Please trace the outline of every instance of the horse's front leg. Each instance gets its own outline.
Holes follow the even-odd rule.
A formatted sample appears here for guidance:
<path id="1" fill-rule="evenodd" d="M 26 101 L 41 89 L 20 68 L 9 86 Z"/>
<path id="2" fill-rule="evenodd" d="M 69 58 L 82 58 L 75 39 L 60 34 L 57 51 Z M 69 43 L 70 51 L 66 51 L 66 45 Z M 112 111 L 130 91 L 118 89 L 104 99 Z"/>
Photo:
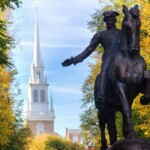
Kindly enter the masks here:
<path id="1" fill-rule="evenodd" d="M 131 116 L 131 111 L 127 97 L 126 92 L 126 85 L 124 83 L 117 81 L 117 91 L 119 95 L 122 105 L 122 110 L 123 114 L 127 127 L 127 137 L 125 138 L 135 139 L 137 137 L 135 133 L 132 125 Z"/>
<path id="2" fill-rule="evenodd" d="M 113 145 L 117 140 L 117 133 L 115 119 L 115 112 L 110 110 L 112 109 L 110 108 L 108 109 L 107 110 L 107 126 L 110 139 L 110 145 Z"/>
<path id="3" fill-rule="evenodd" d="M 145 94 L 141 97 L 140 101 L 142 105 L 146 105 L 150 103 L 150 70 L 146 70 L 145 72 L 144 70 L 144 77 L 146 81 L 146 87 L 144 93 Z"/>
<path id="4" fill-rule="evenodd" d="M 99 121 L 99 125 L 101 133 L 101 146 L 100 150 L 107 150 L 108 146 L 107 148 L 107 141 L 105 135 L 105 129 L 106 121 L 105 114 L 104 114 L 99 111 L 98 114 Z"/>

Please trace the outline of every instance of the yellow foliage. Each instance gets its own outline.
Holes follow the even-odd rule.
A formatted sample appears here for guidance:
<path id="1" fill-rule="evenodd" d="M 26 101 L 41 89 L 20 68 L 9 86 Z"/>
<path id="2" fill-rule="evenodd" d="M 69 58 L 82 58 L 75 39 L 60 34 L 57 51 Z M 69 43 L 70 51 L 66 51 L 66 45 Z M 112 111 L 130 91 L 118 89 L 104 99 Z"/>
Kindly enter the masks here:
<path id="1" fill-rule="evenodd" d="M 11 135 L 13 127 L 13 124 L 15 120 L 14 121 L 14 116 L 12 108 L 11 96 L 9 92 L 10 86 L 10 84 L 12 80 L 12 74 L 4 68 L 0 67 L 0 144 L 6 144 L 9 140 L 9 136 Z"/>
<path id="2" fill-rule="evenodd" d="M 98 74 L 99 74 L 101 67 L 101 60 L 99 55 L 96 54 L 98 53 L 95 53 L 91 56 L 95 59 L 96 63 L 90 63 L 89 65 L 90 69 L 90 73 L 88 79 L 88 84 L 91 84 L 89 85 L 94 86 L 95 79 Z"/>
<path id="3" fill-rule="evenodd" d="M 14 122 L 15 120 L 13 111 L 12 107 L 12 103 L 10 91 L 11 83 L 13 79 L 13 71 L 8 70 L 6 67 L 4 67 L 0 66 L 0 145 L 3 145 L 9 142 L 10 134 L 11 136 L 13 128 Z M 6 21 L 6 13 L 4 12 L 0 12 L 0 20 Z M 7 34 L 7 31 L 4 30 L 3 34 Z M 9 50 L 7 50 L 7 53 L 9 53 Z"/>
<path id="4" fill-rule="evenodd" d="M 73 146 L 77 147 L 75 148 L 78 149 L 79 150 L 83 149 L 81 150 L 85 149 L 83 147 L 76 143 L 73 143 L 69 140 L 63 138 L 57 135 L 47 134 L 47 135 L 42 134 L 42 135 L 35 136 L 32 140 L 29 150 L 43 150 L 47 149 L 50 150 L 55 150 L 58 148 L 55 148 L 60 146 L 60 148 L 63 144 L 64 148 L 61 149 L 70 150 L 75 149 Z M 48 145 L 48 147 L 45 146 Z"/>
<path id="5" fill-rule="evenodd" d="M 146 105 L 146 107 L 144 104 L 144 106 L 140 104 L 140 98 L 142 95 L 140 94 L 136 99 L 133 104 L 132 108 L 135 112 L 136 110 L 136 112 L 138 116 L 137 120 L 141 120 L 140 123 L 141 121 L 140 125 L 139 125 L 134 128 L 138 129 L 138 128 L 144 132 L 144 136 L 146 137 L 150 137 L 150 127 L 149 129 L 150 122 L 150 118 L 149 120 L 150 114 L 150 105 Z"/>
<path id="6" fill-rule="evenodd" d="M 46 135 L 42 134 L 44 135 L 39 135 L 34 137 L 30 146 L 30 149 L 28 150 L 44 150 L 45 148 L 45 143 L 49 135 L 44 134 Z"/>
<path id="7" fill-rule="evenodd" d="M 140 12 L 141 16 L 141 23 L 142 21 L 141 31 L 146 31 L 146 35 L 145 37 L 141 37 L 141 53 L 142 55 L 145 59 L 149 66 L 150 64 L 150 17 L 149 19 L 150 13 L 149 9 L 150 7 L 150 3 L 147 1 L 139 1 L 139 3 L 141 7 L 141 12 L 140 10 L 141 14 Z"/>

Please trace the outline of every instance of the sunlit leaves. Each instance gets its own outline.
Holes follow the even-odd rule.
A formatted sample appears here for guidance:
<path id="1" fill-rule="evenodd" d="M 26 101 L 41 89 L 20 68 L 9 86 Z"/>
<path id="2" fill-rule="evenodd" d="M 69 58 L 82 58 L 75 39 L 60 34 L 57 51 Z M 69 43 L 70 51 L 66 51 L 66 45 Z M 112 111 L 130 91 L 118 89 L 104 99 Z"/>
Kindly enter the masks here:
<path id="1" fill-rule="evenodd" d="M 28 142 L 27 138 L 29 137 L 31 133 L 29 128 L 24 126 L 23 125 L 23 121 L 21 118 L 21 110 L 22 106 L 17 106 L 13 96 L 12 97 L 12 92 L 11 88 L 13 84 L 15 71 L 14 67 L 10 62 L 10 50 L 15 43 L 14 39 L 10 36 L 9 37 L 8 28 L 8 24 L 10 24 L 10 22 L 8 22 L 7 16 L 10 12 L 11 11 L 6 8 L 10 8 L 14 9 L 15 5 L 18 7 L 20 6 L 21 2 L 20 0 L 1 0 L 0 3 L 0 149 L 3 150 L 25 150 L 27 142 Z M 18 99 L 18 103 L 20 102 Z"/>
<path id="2" fill-rule="evenodd" d="M 12 105 L 11 96 L 9 92 L 10 86 L 10 84 L 12 80 L 11 73 L 3 68 L 1 66 L 0 68 L 0 144 L 2 145 L 6 144 L 9 140 L 9 138 L 12 133 L 13 125 L 15 120 L 14 115 L 12 108 Z"/>
<path id="3" fill-rule="evenodd" d="M 53 135 L 38 135 L 40 136 L 36 136 L 34 137 L 29 149 L 30 150 L 86 150 L 82 147 L 83 146 L 77 143 L 74 143 L 69 140 L 67 140 L 59 136 Z"/>

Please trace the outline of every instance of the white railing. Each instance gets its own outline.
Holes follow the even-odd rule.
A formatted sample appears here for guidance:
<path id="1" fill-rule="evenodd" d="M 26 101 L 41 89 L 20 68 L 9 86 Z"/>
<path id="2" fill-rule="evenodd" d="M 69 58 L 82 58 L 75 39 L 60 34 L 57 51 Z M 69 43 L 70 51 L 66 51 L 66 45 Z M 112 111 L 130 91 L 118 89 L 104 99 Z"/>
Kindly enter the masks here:
<path id="1" fill-rule="evenodd" d="M 55 118 L 54 114 L 52 114 L 49 112 L 26 112 L 26 118 L 29 119 L 42 119 L 42 120 L 46 119 L 50 120 Z"/>

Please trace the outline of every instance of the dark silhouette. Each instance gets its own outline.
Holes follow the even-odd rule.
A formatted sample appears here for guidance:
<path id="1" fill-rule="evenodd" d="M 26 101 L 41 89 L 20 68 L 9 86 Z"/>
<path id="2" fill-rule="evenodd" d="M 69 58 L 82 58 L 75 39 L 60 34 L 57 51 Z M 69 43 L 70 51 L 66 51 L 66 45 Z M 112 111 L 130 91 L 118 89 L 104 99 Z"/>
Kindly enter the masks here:
<path id="1" fill-rule="evenodd" d="M 116 23 L 116 16 L 120 15 L 119 14 L 118 12 L 114 11 L 110 10 L 112 11 L 107 11 L 103 13 L 104 18 L 103 19 L 106 24 L 107 29 L 97 32 L 93 37 L 88 47 L 80 54 L 74 57 L 70 57 L 72 58 L 70 59 L 65 60 L 62 64 L 64 66 L 68 66 L 72 64 L 76 64 L 83 61 L 86 58 L 96 49 L 99 44 L 101 44 L 102 45 L 104 49 L 104 53 L 102 59 L 102 65 L 101 76 L 102 80 L 100 80 L 99 89 L 100 92 L 98 93 L 97 100 L 100 104 L 102 106 L 104 102 L 104 94 L 105 88 L 106 82 L 105 84 L 106 78 L 105 80 L 106 75 L 106 71 L 110 65 L 114 55 L 115 55 L 114 49 L 112 49 L 112 46 L 115 45 L 119 47 L 120 47 L 121 32 L 118 28 L 117 30 L 115 23 Z"/>
<path id="2" fill-rule="evenodd" d="M 106 34 L 109 29 L 99 32 L 95 35 L 91 41 L 90 45 L 80 54 L 73 58 L 65 60 L 62 64 L 64 66 L 68 66 L 80 62 L 91 54 L 100 42 L 101 41 L 105 51 L 103 56 L 103 60 L 102 71 L 97 77 L 95 83 L 94 91 L 95 103 L 98 110 L 99 123 L 101 131 L 101 139 L 102 145 L 101 150 L 107 150 L 107 144 L 105 136 L 105 126 L 107 123 L 110 140 L 111 145 L 117 141 L 117 134 L 115 122 L 115 114 L 118 110 L 122 113 L 123 119 L 123 133 L 125 138 L 128 139 L 136 140 L 137 137 L 133 128 L 131 120 L 131 107 L 134 100 L 136 96 L 140 93 L 145 94 L 141 98 L 141 104 L 150 104 L 150 71 L 147 70 L 147 66 L 144 59 L 140 54 L 140 48 L 139 43 L 140 39 L 139 35 L 141 22 L 140 21 L 140 16 L 138 6 L 138 4 L 129 10 L 126 6 L 123 6 L 124 19 L 122 24 L 121 37 L 120 35 L 120 31 L 117 29 L 115 27 L 114 21 L 111 22 L 116 32 L 112 34 Z M 108 11 L 108 13 L 112 13 L 115 11 Z M 120 150 L 127 149 L 122 147 Z M 104 17 L 107 14 L 104 13 Z M 99 35 L 103 35 L 103 39 L 101 36 Z M 98 36 L 100 39 L 102 40 L 98 40 Z M 104 87 L 104 91 L 102 88 L 100 87 Z M 106 23 L 108 28 L 107 21 Z M 104 98 L 104 102 L 102 101 Z"/>
<path id="3" fill-rule="evenodd" d="M 117 141 L 117 134 L 115 122 L 115 114 L 118 110 L 122 113 L 123 117 L 123 134 L 126 139 L 136 139 L 137 137 L 134 131 L 131 120 L 131 108 L 134 98 L 140 93 L 145 94 L 141 98 L 141 104 L 148 104 L 150 101 L 150 71 L 147 70 L 147 66 L 142 56 L 140 56 L 140 48 L 139 43 L 140 39 L 139 34 L 141 22 L 140 23 L 139 10 L 137 5 L 129 10 L 126 6 L 123 6 L 124 19 L 122 24 L 121 45 L 121 49 L 119 49 L 110 66 L 106 74 L 106 84 L 105 99 L 105 103 L 104 108 L 98 107 L 100 105 L 96 104 L 98 111 L 99 121 L 101 132 L 101 139 L 102 145 L 101 150 L 107 150 L 107 145 L 105 135 L 105 125 L 107 123 L 110 140 L 111 145 Z M 101 75 L 100 73 L 96 78 L 95 85 L 94 93 L 95 99 L 95 103 L 97 103 L 96 98 L 97 100 L 97 95 L 99 91 L 98 89 L 99 85 L 99 79 Z M 119 48 L 114 45 L 114 49 Z"/>
<path id="4" fill-rule="evenodd" d="M 114 144 L 109 148 L 106 150 L 150 150 L 150 140 L 146 139 L 127 139 L 119 141 Z"/>

